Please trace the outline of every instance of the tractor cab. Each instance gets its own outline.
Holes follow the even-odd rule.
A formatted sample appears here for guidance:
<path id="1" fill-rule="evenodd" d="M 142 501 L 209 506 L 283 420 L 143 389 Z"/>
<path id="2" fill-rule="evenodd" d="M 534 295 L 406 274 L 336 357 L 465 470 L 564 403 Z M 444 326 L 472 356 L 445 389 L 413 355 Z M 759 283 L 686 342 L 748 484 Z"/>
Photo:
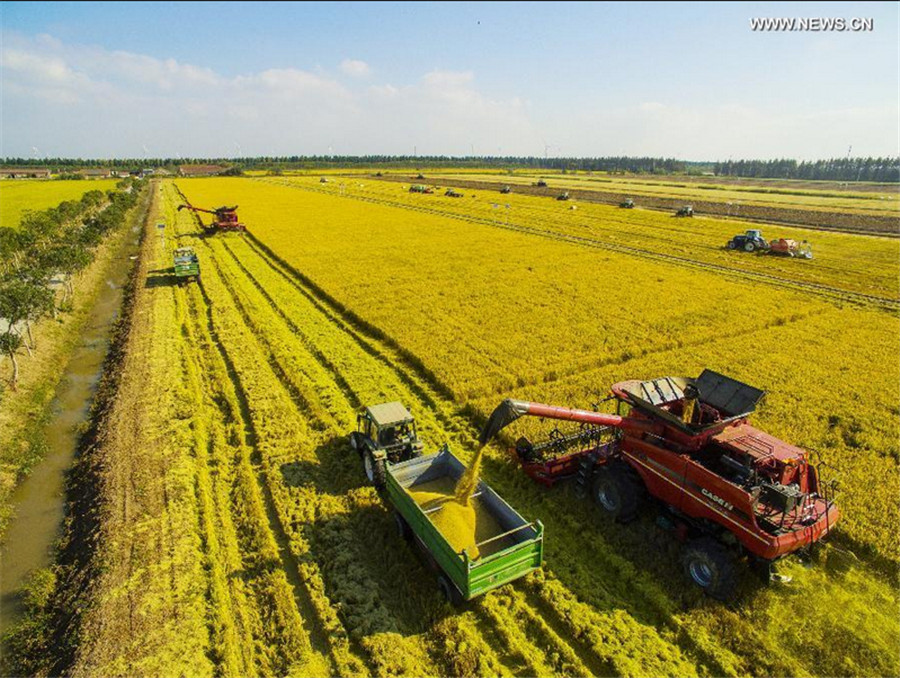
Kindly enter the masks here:
<path id="1" fill-rule="evenodd" d="M 385 468 L 388 463 L 398 463 L 421 455 L 424 445 L 419 439 L 415 420 L 409 411 L 399 402 L 391 402 L 365 407 L 357 416 L 357 430 L 350 435 L 350 445 L 362 458 L 364 470 L 369 481 L 379 488 L 383 486 L 385 479 Z"/>
<path id="2" fill-rule="evenodd" d="M 743 250 L 748 252 L 769 250 L 770 244 L 763 238 L 761 230 L 755 229 L 751 229 L 742 234 L 736 235 L 727 243 L 726 248 L 733 250 Z"/>

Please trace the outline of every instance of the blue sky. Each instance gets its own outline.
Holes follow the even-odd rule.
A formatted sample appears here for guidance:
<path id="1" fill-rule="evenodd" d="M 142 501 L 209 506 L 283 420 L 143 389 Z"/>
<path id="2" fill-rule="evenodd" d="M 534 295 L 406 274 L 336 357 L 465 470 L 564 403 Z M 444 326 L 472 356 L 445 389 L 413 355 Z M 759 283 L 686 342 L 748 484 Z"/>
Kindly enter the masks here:
<path id="1" fill-rule="evenodd" d="M 303 3 L 3 3 L 0 18 L 0 156 L 66 155 L 91 156 L 411 153 L 569 155 L 662 155 L 693 159 L 843 156 L 852 144 L 855 155 L 898 154 L 898 5 L 894 3 L 570 3 Z M 750 30 L 749 18 L 756 17 L 872 17 L 875 31 L 761 33 Z"/>

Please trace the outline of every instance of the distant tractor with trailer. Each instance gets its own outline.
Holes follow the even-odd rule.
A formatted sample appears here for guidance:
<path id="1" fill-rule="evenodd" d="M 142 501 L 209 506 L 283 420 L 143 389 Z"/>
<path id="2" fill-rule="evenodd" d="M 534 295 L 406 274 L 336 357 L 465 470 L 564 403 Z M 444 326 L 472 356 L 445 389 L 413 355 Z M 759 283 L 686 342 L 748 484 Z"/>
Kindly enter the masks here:
<path id="1" fill-rule="evenodd" d="M 760 230 L 756 229 L 751 229 L 742 234 L 735 235 L 726 245 L 727 249 L 734 250 L 740 250 L 748 252 L 757 252 L 806 259 L 812 259 L 812 249 L 810 244 L 804 240 L 799 242 L 792 239 L 780 238 L 770 241 L 764 239 Z"/>
<path id="2" fill-rule="evenodd" d="M 546 441 L 536 444 L 523 437 L 516 442 L 515 453 L 526 474 L 547 487 L 563 479 L 574 478 L 579 488 L 591 494 L 603 512 L 623 523 L 633 520 L 648 497 L 660 507 L 662 519 L 684 543 L 682 561 L 686 577 L 716 599 L 729 599 L 736 589 L 736 560 L 745 559 L 760 572 L 771 576 L 771 565 L 784 556 L 812 546 L 832 530 L 840 515 L 833 498 L 835 485 L 824 480 L 809 453 L 751 426 L 747 421 L 765 392 L 707 369 L 697 378 L 664 377 L 648 381 L 627 381 L 615 384 L 607 401 L 615 402 L 617 414 L 564 408 L 507 399 L 494 410 L 481 432 L 480 443 L 485 444 L 522 415 L 576 422 L 582 427 L 567 435 L 557 431 Z"/>
<path id="3" fill-rule="evenodd" d="M 675 214 L 676 217 L 694 217 L 694 211 L 692 205 L 684 205 L 677 210 Z"/>
<path id="4" fill-rule="evenodd" d="M 434 190 L 432 187 L 420 184 L 415 184 L 410 186 L 409 192 L 414 193 L 429 194 L 433 194 Z"/>
<path id="5" fill-rule="evenodd" d="M 187 209 L 194 212 L 195 214 L 202 213 L 212 214 L 214 217 L 212 222 L 208 225 L 204 225 L 198 216 L 201 225 L 208 234 L 212 234 L 225 231 L 245 232 L 246 228 L 245 224 L 241 223 L 238 218 L 237 213 L 238 206 L 229 207 L 225 206 L 212 209 L 199 208 L 187 203 L 178 206 L 177 210 Z"/>
<path id="6" fill-rule="evenodd" d="M 535 187 L 543 188 L 547 188 L 548 186 L 547 182 L 543 179 L 539 179 L 538 181 L 532 184 Z"/>
<path id="7" fill-rule="evenodd" d="M 459 192 L 452 188 L 448 188 L 444 193 L 445 197 L 460 198 L 464 197 L 463 193 Z"/>
<path id="8" fill-rule="evenodd" d="M 193 248 L 189 247 L 179 247 L 174 251 L 173 258 L 173 268 L 174 274 L 179 282 L 184 282 L 198 279 L 200 275 L 200 269 L 199 260 Z"/>
<path id="9" fill-rule="evenodd" d="M 627 198 L 619 204 L 619 208 L 632 209 L 636 206 L 635 205 L 634 200 L 630 198 Z"/>
<path id="10" fill-rule="evenodd" d="M 415 420 L 410 412 L 399 402 L 390 402 L 366 407 L 357 416 L 357 430 L 350 434 L 350 445 L 361 457 L 365 474 L 368 480 L 379 489 L 384 486 L 387 464 L 393 464 L 420 456 L 424 448 L 423 443 L 419 440 Z"/>

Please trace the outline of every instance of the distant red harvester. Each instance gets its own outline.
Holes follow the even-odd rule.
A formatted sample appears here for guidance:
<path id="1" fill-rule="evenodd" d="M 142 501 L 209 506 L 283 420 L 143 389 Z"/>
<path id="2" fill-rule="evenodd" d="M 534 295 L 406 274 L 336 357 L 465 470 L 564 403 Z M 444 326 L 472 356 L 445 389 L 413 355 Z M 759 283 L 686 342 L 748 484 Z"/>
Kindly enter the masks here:
<path id="1" fill-rule="evenodd" d="M 624 522 L 633 519 L 647 494 L 662 503 L 666 517 L 686 543 L 683 559 L 686 575 L 713 597 L 725 599 L 735 591 L 735 559 L 744 556 L 767 573 L 776 559 L 810 546 L 828 534 L 840 516 L 833 499 L 834 485 L 821 480 L 818 468 L 809 461 L 809 453 L 750 426 L 747 421 L 765 392 L 706 369 L 697 379 L 665 377 L 645 382 L 627 381 L 615 384 L 608 400 L 615 401 L 618 414 L 564 408 L 507 399 L 494 410 L 480 435 L 484 445 L 502 429 L 523 415 L 581 423 L 581 429 L 566 436 L 556 431 L 549 440 L 537 444 L 520 437 L 515 453 L 527 474 L 547 487 L 564 478 L 574 478 L 593 495 L 602 509 Z"/>
<path id="2" fill-rule="evenodd" d="M 214 215 L 214 219 L 210 225 L 205 225 L 201 224 L 208 233 L 213 233 L 221 231 L 237 231 L 242 232 L 246 231 L 246 226 L 240 222 L 236 213 L 238 206 L 229 207 L 223 206 L 211 210 L 197 207 L 189 204 L 183 204 L 178 206 L 178 211 L 184 209 L 188 209 L 196 213 L 205 213 Z"/>

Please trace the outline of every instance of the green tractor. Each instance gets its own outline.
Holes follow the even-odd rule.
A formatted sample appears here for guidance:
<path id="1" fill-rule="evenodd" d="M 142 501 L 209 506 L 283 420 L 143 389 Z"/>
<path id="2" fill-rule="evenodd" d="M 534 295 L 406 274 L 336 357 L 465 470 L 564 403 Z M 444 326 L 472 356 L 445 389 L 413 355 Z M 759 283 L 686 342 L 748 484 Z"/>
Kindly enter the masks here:
<path id="1" fill-rule="evenodd" d="M 694 217 L 694 212 L 692 205 L 684 205 L 676 211 L 675 216 L 678 217 Z"/>
<path id="2" fill-rule="evenodd" d="M 425 445 L 419 440 L 415 420 L 409 411 L 399 402 L 391 402 L 365 407 L 357 416 L 357 430 L 350 434 L 350 446 L 361 456 L 366 477 L 377 489 L 382 489 L 386 481 L 386 468 L 388 464 L 394 464 L 421 456 Z"/>
<path id="3" fill-rule="evenodd" d="M 619 208 L 632 209 L 636 206 L 632 198 L 628 198 L 619 204 Z"/>
<path id="4" fill-rule="evenodd" d="M 198 258 L 192 247 L 179 247 L 174 252 L 173 258 L 174 266 L 174 274 L 179 282 L 183 282 L 199 278 L 200 274 L 200 267 Z"/>

